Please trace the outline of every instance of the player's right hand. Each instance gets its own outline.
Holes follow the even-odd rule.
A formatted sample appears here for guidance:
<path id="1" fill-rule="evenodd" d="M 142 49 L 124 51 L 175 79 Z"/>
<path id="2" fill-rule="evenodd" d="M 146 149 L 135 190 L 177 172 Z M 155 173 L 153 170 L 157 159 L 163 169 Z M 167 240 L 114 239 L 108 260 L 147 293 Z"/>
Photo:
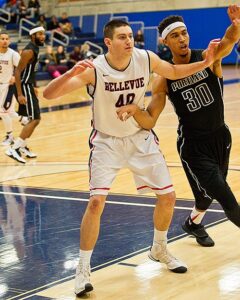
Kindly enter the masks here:
<path id="1" fill-rule="evenodd" d="M 215 39 L 211 40 L 209 44 L 206 52 L 205 61 L 207 64 L 209 66 L 214 63 L 215 59 L 216 59 L 215 56 L 217 48 L 220 42 L 220 39 Z"/>
<path id="2" fill-rule="evenodd" d="M 230 19 L 234 26 L 240 26 L 240 6 L 236 5 L 230 5 L 228 8 L 228 15 Z"/>
<path id="3" fill-rule="evenodd" d="M 122 106 L 116 110 L 117 116 L 121 121 L 125 121 L 129 118 L 133 116 L 135 116 L 133 115 L 137 112 L 138 106 L 135 104 L 128 104 L 130 105 L 126 105 Z"/>
<path id="4" fill-rule="evenodd" d="M 88 59 L 86 59 L 81 61 L 80 61 L 74 65 L 74 67 L 68 71 L 68 74 L 72 77 L 80 74 L 86 70 L 86 69 L 91 68 L 95 68 L 95 67 L 92 61 Z"/>
<path id="5" fill-rule="evenodd" d="M 22 95 L 21 95 L 19 96 L 18 97 L 18 101 L 20 104 L 24 104 L 24 106 L 27 102 L 26 98 Z"/>

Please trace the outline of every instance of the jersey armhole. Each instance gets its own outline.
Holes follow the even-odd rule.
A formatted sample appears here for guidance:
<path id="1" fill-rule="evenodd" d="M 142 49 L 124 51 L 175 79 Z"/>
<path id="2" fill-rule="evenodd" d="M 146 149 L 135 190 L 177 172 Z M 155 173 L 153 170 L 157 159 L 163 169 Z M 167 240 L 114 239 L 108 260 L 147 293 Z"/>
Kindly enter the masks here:
<path id="1" fill-rule="evenodd" d="M 97 75 L 96 68 L 94 68 L 95 76 L 95 83 L 94 85 L 90 84 L 87 85 L 87 93 L 93 98 L 95 93 L 97 82 Z"/>
<path id="2" fill-rule="evenodd" d="M 147 54 L 148 60 L 149 74 L 149 78 L 148 83 L 150 81 L 151 71 L 150 58 L 149 54 L 147 50 L 145 50 Z"/>

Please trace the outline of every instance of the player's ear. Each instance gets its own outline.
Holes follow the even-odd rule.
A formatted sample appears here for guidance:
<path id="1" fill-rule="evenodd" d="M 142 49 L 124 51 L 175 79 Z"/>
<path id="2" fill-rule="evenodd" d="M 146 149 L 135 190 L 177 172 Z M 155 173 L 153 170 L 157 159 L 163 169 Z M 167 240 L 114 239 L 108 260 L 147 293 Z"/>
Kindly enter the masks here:
<path id="1" fill-rule="evenodd" d="M 168 43 L 166 38 L 164 39 L 163 40 L 164 45 L 168 46 Z"/>
<path id="2" fill-rule="evenodd" d="M 104 38 L 104 42 L 107 47 L 109 47 L 111 44 L 111 39 L 109 38 Z"/>

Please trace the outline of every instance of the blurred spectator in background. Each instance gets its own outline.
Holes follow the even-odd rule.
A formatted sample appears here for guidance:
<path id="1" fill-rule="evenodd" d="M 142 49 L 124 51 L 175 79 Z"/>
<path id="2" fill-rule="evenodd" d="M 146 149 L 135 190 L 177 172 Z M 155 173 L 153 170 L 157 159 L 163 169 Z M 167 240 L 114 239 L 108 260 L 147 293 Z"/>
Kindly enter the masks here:
<path id="1" fill-rule="evenodd" d="M 92 54 L 94 53 L 90 51 L 90 47 L 89 44 L 85 43 L 81 46 L 81 53 L 83 58 L 81 59 L 89 59 L 94 58 L 97 56 Z"/>
<path id="2" fill-rule="evenodd" d="M 58 20 L 56 16 L 54 15 L 53 14 L 50 20 L 47 24 L 47 30 L 51 31 L 54 30 L 60 30 L 60 25 Z"/>
<path id="3" fill-rule="evenodd" d="M 159 36 L 158 43 L 158 53 L 157 53 L 160 58 L 166 61 L 170 61 L 172 57 L 171 51 L 170 50 L 164 43 L 162 38 L 160 37 Z"/>
<path id="4" fill-rule="evenodd" d="M 73 27 L 71 21 L 69 20 L 66 12 L 64 12 L 61 17 L 59 21 L 60 27 L 63 33 L 69 36 L 73 35 Z"/>
<path id="5" fill-rule="evenodd" d="M 18 0 L 17 3 L 17 9 L 18 19 L 18 23 L 22 18 L 26 18 L 28 13 L 27 8 L 24 2 L 24 0 Z"/>
<path id="6" fill-rule="evenodd" d="M 39 58 L 39 62 L 41 66 L 43 71 L 47 71 L 53 79 L 54 78 L 58 77 L 62 74 L 65 73 L 68 69 L 69 68 L 65 65 L 57 64 L 56 58 L 52 48 L 51 46 L 47 46 L 46 49 L 46 53 L 42 54 Z"/>
<path id="7" fill-rule="evenodd" d="M 6 10 L 6 11 L 10 13 L 11 16 L 10 23 L 15 23 L 17 20 L 17 15 L 18 11 L 17 10 L 17 6 L 16 2 L 14 3 L 10 1 L 9 1 L 3 5 L 2 8 Z"/>
<path id="8" fill-rule="evenodd" d="M 69 69 L 73 67 L 77 62 L 84 59 L 83 53 L 81 51 L 81 46 L 75 46 L 73 51 L 70 53 L 68 63 L 67 61 L 67 65 Z"/>
<path id="9" fill-rule="evenodd" d="M 55 54 L 56 61 L 57 65 L 67 66 L 67 62 L 68 62 L 65 52 L 65 51 L 63 46 L 59 45 L 57 48 L 57 50 Z"/>
<path id="10" fill-rule="evenodd" d="M 62 32 L 60 26 L 59 22 L 56 16 L 54 15 L 53 14 L 49 22 L 47 22 L 47 30 L 46 34 L 47 38 L 47 43 L 48 41 L 50 36 L 53 31 L 55 31 L 54 36 L 59 39 L 61 39 L 61 35 L 60 35 L 56 32 Z"/>
<path id="11" fill-rule="evenodd" d="M 46 31 L 47 29 L 47 23 L 45 17 L 44 13 L 43 15 L 42 13 L 39 17 L 38 22 L 37 20 L 37 24 L 38 26 L 42 26 Z"/>
<path id="12" fill-rule="evenodd" d="M 28 11 L 30 16 L 31 14 L 31 17 L 36 18 L 38 18 L 40 13 L 40 4 L 38 0 L 29 0 L 28 3 Z"/>
<path id="13" fill-rule="evenodd" d="M 138 49 L 143 49 L 145 44 L 144 41 L 144 36 L 142 30 L 138 30 L 135 36 L 134 37 L 134 43 L 135 47 L 140 48 Z"/>

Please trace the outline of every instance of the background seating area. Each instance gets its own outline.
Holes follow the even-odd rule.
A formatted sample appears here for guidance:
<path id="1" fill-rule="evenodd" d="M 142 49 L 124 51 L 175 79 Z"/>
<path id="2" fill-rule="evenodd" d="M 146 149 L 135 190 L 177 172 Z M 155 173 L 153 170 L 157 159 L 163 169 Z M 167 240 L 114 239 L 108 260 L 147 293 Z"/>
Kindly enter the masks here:
<path id="1" fill-rule="evenodd" d="M 106 50 L 103 40 L 103 28 L 105 23 L 116 17 L 112 14 L 87 15 L 79 16 L 69 16 L 65 13 L 62 13 L 61 16 L 57 16 L 45 17 L 44 13 L 41 9 L 41 4 L 38 0 L 37 3 L 36 8 L 28 8 L 29 2 L 26 6 L 23 0 L 18 1 L 10 0 L 3 4 L 0 10 L 0 16 L 1 26 L 8 30 L 11 38 L 11 46 L 13 49 L 21 51 L 28 42 L 29 41 L 28 36 L 29 31 L 32 27 L 37 25 L 42 26 L 46 29 L 46 44 L 53 48 L 53 53 L 57 53 L 57 46 L 63 46 L 67 61 L 65 64 L 69 66 L 70 64 L 68 63 L 70 55 L 76 46 L 86 48 L 88 49 L 81 52 L 88 52 L 88 57 L 95 57 Z M 145 27 L 143 22 L 138 21 L 136 22 L 130 22 L 135 36 L 139 30 L 143 32 L 143 36 L 146 32 L 147 38 L 143 46 L 151 50 L 157 52 L 158 46 L 158 36 L 157 27 Z M 51 79 L 51 76 L 42 63 L 40 65 L 39 71 L 37 75 L 37 80 L 47 80 Z M 41 49 L 40 54 L 42 55 L 46 54 L 46 47 Z M 24 7 L 24 15 L 20 15 L 20 6 Z M 124 16 L 119 16 L 116 18 L 120 18 L 128 21 L 128 17 Z M 86 54 L 81 54 L 84 59 Z M 34 2 L 37 0 L 28 0 Z"/>

